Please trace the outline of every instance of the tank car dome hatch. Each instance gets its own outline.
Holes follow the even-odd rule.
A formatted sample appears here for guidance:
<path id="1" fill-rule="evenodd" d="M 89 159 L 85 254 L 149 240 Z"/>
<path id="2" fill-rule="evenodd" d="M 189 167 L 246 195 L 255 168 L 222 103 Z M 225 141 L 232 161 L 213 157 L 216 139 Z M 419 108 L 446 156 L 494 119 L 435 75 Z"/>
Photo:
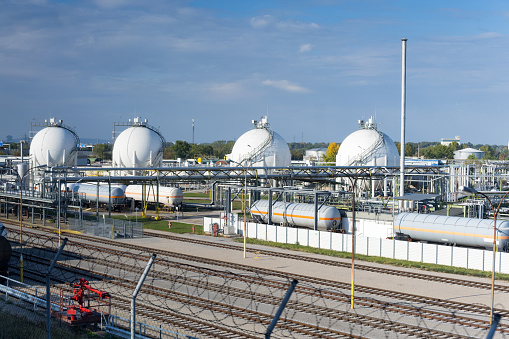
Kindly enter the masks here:
<path id="1" fill-rule="evenodd" d="M 125 125 L 130 127 L 126 129 L 116 138 L 113 149 L 113 167 L 161 167 L 165 140 L 162 135 L 154 128 L 148 125 L 146 119 L 143 121 L 138 117 L 132 120 L 134 121 L 129 120 L 129 124 Z"/>
<path id="2" fill-rule="evenodd" d="M 79 139 L 75 132 L 67 126 L 63 125 L 62 120 L 58 120 L 51 118 L 48 122 L 46 119 L 44 126 L 47 126 L 36 134 L 31 141 L 30 152 L 32 167 L 47 165 L 48 167 L 59 166 L 75 166 L 77 159 L 77 152 L 79 143 Z"/>
<path id="3" fill-rule="evenodd" d="M 283 167 L 290 166 L 291 162 L 291 154 L 287 142 L 277 133 L 271 130 L 266 115 L 260 121 L 254 120 L 252 122 L 254 128 L 239 137 L 233 146 L 232 153 L 227 156 L 233 162 L 232 166 L 237 166 L 241 164 L 245 166 L 254 166 Z"/>
<path id="4" fill-rule="evenodd" d="M 366 122 L 359 119 L 359 130 L 352 133 L 344 139 L 339 148 L 336 158 L 336 166 L 398 166 L 400 161 L 399 152 L 393 140 L 386 134 L 378 130 L 374 117 L 373 116 Z"/>

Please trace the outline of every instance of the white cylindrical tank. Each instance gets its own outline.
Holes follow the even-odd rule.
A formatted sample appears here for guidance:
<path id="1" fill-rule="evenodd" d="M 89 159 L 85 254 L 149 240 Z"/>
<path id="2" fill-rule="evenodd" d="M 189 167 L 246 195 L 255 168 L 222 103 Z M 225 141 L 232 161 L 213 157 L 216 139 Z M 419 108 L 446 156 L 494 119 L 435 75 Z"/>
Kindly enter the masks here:
<path id="1" fill-rule="evenodd" d="M 494 221 L 489 219 L 467 218 L 444 216 L 429 214 L 407 213 L 400 213 L 395 217 L 393 226 L 395 234 L 402 234 L 407 235 L 416 240 L 420 240 L 438 243 L 455 244 L 465 246 L 483 247 L 489 249 L 493 248 Z M 502 220 L 497 223 L 497 237 L 499 250 L 506 252 L 509 251 L 509 221 Z"/>
<path id="2" fill-rule="evenodd" d="M 253 129 L 241 135 L 235 143 L 231 154 L 228 155 L 228 158 L 233 161 L 232 166 L 236 166 L 240 163 L 245 166 L 251 166 L 286 167 L 291 165 L 291 154 L 287 143 L 279 134 L 270 130 L 267 117 L 263 117 L 260 121 L 253 120 Z"/>
<path id="3" fill-rule="evenodd" d="M 75 166 L 79 139 L 75 133 L 68 128 L 64 127 L 61 120 L 57 121 L 53 117 L 49 122 L 47 127 L 37 133 L 32 140 L 30 147 L 30 155 L 33 168 L 34 167 L 45 165 L 49 167 L 60 166 Z"/>
<path id="4" fill-rule="evenodd" d="M 314 227 L 315 212 L 315 208 L 314 204 L 283 202 L 279 201 L 272 204 L 272 214 L 271 218 L 273 223 L 299 226 Z M 318 227 L 322 227 L 328 229 L 337 229 L 337 226 L 341 226 L 341 215 L 339 210 L 334 207 L 323 205 L 318 211 Z M 268 222 L 269 204 L 268 200 L 258 200 L 251 206 L 250 211 L 251 215 L 255 220 L 266 223 Z"/>
<path id="5" fill-rule="evenodd" d="M 183 193 L 181 189 L 176 187 L 169 187 L 159 186 L 159 203 L 163 204 L 167 206 L 177 206 L 182 204 L 183 198 Z M 143 201 L 143 189 L 142 185 L 128 185 L 125 190 L 126 197 L 131 198 L 137 201 Z M 152 202 L 157 202 L 157 186 L 153 186 L 147 185 L 145 188 L 145 201 Z"/>
<path id="6" fill-rule="evenodd" d="M 157 132 L 146 124 L 146 119 L 143 123 L 140 118 L 135 118 L 132 126 L 123 131 L 116 139 L 114 144 L 112 157 L 113 159 L 113 167 L 160 167 L 162 163 L 163 150 L 164 146 L 164 138 Z"/>

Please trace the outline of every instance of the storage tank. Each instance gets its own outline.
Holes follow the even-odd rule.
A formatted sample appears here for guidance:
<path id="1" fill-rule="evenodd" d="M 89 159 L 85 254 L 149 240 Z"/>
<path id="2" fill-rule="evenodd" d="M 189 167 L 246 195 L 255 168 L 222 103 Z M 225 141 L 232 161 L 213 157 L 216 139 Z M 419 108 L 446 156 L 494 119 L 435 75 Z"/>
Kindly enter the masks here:
<path id="1" fill-rule="evenodd" d="M 163 204 L 166 206 L 178 206 L 182 204 L 183 198 L 183 193 L 181 189 L 176 187 L 171 187 L 159 186 L 159 203 Z M 128 185 L 125 191 L 126 197 L 131 198 L 137 201 L 143 201 L 143 185 Z M 157 202 L 157 186 L 153 186 L 147 185 L 145 188 L 145 201 L 152 202 Z"/>
<path id="2" fill-rule="evenodd" d="M 78 145 L 79 145 L 79 139 L 75 132 L 67 126 L 63 125 L 62 120 L 57 120 L 52 117 L 49 121 L 45 121 L 46 127 L 37 133 L 32 139 L 30 147 L 30 155 L 33 168 L 34 167 L 45 165 L 49 167 L 60 166 L 76 166 Z"/>
<path id="3" fill-rule="evenodd" d="M 339 148 L 336 158 L 336 166 L 399 166 L 400 159 L 398 150 L 395 144 L 391 138 L 383 132 L 379 131 L 373 115 L 366 123 L 364 120 L 359 120 L 359 130 L 352 133 L 344 139 Z"/>
<path id="4" fill-rule="evenodd" d="M 148 125 L 146 118 L 143 122 L 141 118 L 137 117 L 133 121 L 129 120 L 129 127 L 120 134 L 116 139 L 114 144 L 112 157 L 113 163 L 113 167 L 161 167 L 162 161 L 165 140 L 163 136 L 154 128 Z"/>
<path id="5" fill-rule="evenodd" d="M 463 246 L 481 247 L 489 249 L 493 248 L 494 221 L 490 219 L 466 218 L 413 213 L 399 213 L 394 220 L 394 231 L 397 236 L 407 235 L 413 239 L 438 243 L 462 245 Z M 509 221 L 499 220 L 497 223 L 497 243 L 500 251 L 509 252 Z"/>
<path id="6" fill-rule="evenodd" d="M 240 136 L 235 143 L 231 153 L 227 158 L 233 161 L 232 166 L 238 166 L 239 163 L 246 167 L 251 166 L 286 167 L 291 165 L 291 154 L 287 143 L 279 134 L 271 130 L 266 115 L 259 121 L 253 119 L 253 129 Z"/>
<path id="7" fill-rule="evenodd" d="M 273 223 L 278 224 L 282 223 L 287 225 L 296 226 L 314 227 L 315 213 L 315 208 L 314 204 L 283 202 L 279 201 L 272 203 L 272 214 L 271 218 Z M 318 227 L 322 227 L 330 230 L 332 229 L 337 230 L 341 225 L 341 213 L 337 208 L 324 205 L 318 209 Z M 269 205 L 269 200 L 258 200 L 251 206 L 250 211 L 252 218 L 259 222 L 268 223 Z"/>

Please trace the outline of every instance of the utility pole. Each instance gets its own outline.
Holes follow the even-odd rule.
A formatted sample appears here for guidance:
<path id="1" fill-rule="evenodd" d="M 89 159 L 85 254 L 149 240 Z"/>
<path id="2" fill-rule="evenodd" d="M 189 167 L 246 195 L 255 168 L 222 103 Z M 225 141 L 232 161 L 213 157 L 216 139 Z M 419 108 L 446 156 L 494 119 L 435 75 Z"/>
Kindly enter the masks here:
<path id="1" fill-rule="evenodd" d="M 195 119 L 192 119 L 192 142 L 194 145 L 194 138 L 195 124 L 194 126 Z"/>

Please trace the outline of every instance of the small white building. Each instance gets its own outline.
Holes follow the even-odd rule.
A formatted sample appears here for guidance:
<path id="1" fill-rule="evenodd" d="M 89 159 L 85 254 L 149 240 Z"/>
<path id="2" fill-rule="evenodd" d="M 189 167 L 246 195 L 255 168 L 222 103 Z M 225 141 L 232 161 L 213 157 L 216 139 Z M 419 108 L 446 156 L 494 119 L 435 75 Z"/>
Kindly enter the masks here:
<path id="1" fill-rule="evenodd" d="M 471 155 L 474 155 L 477 159 L 481 159 L 485 153 L 486 152 L 471 148 L 465 148 L 467 149 L 462 149 L 454 152 L 454 159 L 465 160 Z"/>
<path id="2" fill-rule="evenodd" d="M 441 141 L 441 145 L 448 146 L 452 143 L 455 142 L 457 142 L 459 146 L 461 144 L 460 141 L 460 136 L 455 136 L 455 137 L 451 139 L 452 138 L 442 138 Z"/>
<path id="3" fill-rule="evenodd" d="M 327 152 L 327 148 L 314 148 L 305 151 L 305 155 L 303 157 L 303 161 L 319 161 L 317 162 L 323 161 L 323 157 L 326 153 Z"/>

